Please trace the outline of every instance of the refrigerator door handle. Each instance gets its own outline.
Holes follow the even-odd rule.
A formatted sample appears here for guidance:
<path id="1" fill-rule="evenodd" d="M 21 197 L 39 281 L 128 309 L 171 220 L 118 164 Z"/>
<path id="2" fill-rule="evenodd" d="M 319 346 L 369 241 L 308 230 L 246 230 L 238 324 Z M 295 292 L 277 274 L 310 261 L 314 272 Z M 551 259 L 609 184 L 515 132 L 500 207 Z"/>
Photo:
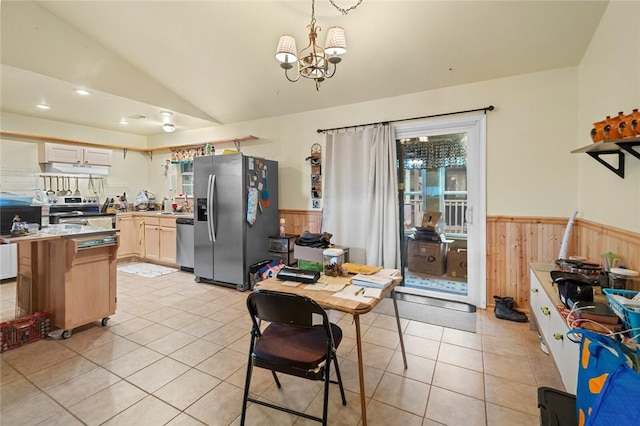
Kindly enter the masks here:
<path id="1" fill-rule="evenodd" d="M 209 175 L 208 181 L 207 196 L 207 226 L 209 238 L 210 241 L 215 243 L 216 241 L 215 231 L 214 210 L 214 202 L 215 180 L 215 175 Z"/>

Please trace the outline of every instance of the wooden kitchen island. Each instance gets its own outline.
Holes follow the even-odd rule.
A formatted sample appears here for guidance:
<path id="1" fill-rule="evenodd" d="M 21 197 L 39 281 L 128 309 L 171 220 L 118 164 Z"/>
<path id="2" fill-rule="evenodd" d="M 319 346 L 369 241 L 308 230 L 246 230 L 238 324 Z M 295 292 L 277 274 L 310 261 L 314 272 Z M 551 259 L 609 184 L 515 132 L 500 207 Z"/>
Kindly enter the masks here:
<path id="1" fill-rule="evenodd" d="M 104 327 L 110 315 L 114 314 L 116 308 L 117 256 L 119 241 L 117 230 L 78 225 L 63 224 L 50 226 L 37 233 L 16 237 L 0 237 L 1 243 L 16 243 L 18 247 L 18 270 L 16 286 L 16 318 L 42 311 L 52 314 L 52 325 L 63 330 L 62 337 L 69 338 L 74 328 L 100 319 Z"/>

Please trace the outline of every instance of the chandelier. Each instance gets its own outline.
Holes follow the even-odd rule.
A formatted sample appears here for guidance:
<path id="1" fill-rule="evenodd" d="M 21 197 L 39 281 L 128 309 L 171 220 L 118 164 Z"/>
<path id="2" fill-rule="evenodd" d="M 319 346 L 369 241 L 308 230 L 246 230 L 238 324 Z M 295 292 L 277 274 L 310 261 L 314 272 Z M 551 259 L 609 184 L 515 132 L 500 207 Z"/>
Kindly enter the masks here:
<path id="1" fill-rule="evenodd" d="M 337 65 L 343 59 L 339 56 L 347 52 L 344 28 L 336 26 L 328 28 L 324 49 L 316 44 L 318 33 L 321 29 L 316 23 L 315 14 L 315 0 L 312 0 L 311 21 L 309 25 L 309 44 L 303 49 L 297 52 L 295 39 L 288 35 L 280 36 L 275 56 L 284 70 L 286 78 L 292 82 L 296 82 L 302 77 L 314 80 L 318 91 L 321 82 L 335 75 Z M 346 10 L 337 7 L 334 2 L 330 1 L 335 8 L 345 14 L 359 5 L 361 0 L 353 7 Z M 288 73 L 297 63 L 297 69 L 293 77 Z"/>

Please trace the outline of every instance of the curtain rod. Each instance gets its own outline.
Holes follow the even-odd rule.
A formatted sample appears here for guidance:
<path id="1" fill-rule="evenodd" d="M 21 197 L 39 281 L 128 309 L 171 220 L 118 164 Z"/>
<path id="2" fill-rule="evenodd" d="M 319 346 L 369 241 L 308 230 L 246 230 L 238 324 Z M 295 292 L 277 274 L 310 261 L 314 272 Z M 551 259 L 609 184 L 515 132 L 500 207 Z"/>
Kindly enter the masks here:
<path id="1" fill-rule="evenodd" d="M 495 109 L 493 105 L 487 107 L 468 110 L 452 112 L 430 115 L 418 117 L 409 118 L 379 122 L 355 125 L 340 127 L 325 129 L 317 129 L 317 133 L 324 133 L 329 131 L 338 130 L 361 127 L 380 124 L 386 124 L 398 122 L 429 118 L 459 114 L 482 111 L 486 114 L 487 111 L 492 111 Z"/>

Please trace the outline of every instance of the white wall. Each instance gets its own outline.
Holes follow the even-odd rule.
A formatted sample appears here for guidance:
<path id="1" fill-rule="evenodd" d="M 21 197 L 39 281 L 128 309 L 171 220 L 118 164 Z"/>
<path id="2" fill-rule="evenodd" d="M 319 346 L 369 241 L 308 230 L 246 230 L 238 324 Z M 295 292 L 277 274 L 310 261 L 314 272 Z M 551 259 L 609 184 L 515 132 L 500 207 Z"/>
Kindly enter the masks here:
<path id="1" fill-rule="evenodd" d="M 589 134 L 594 122 L 603 120 L 607 115 L 614 116 L 620 111 L 628 113 L 635 108 L 640 108 L 640 2 L 629 2 L 615 1 L 610 3 L 579 67 L 579 116 L 578 124 L 579 136 L 575 148 L 591 144 Z M 579 208 L 584 218 L 597 222 L 640 233 L 640 159 L 634 158 L 631 154 L 626 154 L 625 178 L 623 180 L 585 154 L 580 154 L 577 192 Z"/>
<path id="2" fill-rule="evenodd" d="M 577 117 L 577 67 L 551 71 L 466 85 L 288 116 L 178 133 L 151 138 L 150 145 L 155 146 L 229 138 L 251 134 L 259 136 L 260 140 L 243 144 L 243 152 L 278 160 L 280 169 L 280 209 L 311 209 L 310 184 L 310 166 L 304 159 L 309 155 L 311 144 L 318 142 L 324 144 L 324 138 L 316 129 L 414 117 L 495 105 L 496 109 L 488 114 L 487 181 L 488 215 L 569 216 L 576 207 L 577 156 L 568 153 L 575 146 Z"/>

